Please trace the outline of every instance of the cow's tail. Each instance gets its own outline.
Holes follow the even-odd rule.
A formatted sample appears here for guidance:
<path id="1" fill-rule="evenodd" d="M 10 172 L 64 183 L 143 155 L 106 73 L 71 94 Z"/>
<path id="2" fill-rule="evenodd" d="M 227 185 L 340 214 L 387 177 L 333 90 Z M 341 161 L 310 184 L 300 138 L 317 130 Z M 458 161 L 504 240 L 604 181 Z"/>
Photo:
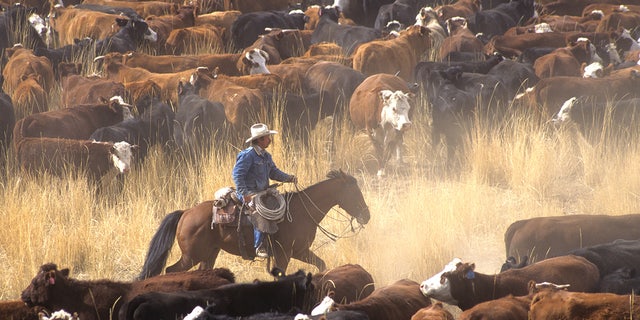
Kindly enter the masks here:
<path id="1" fill-rule="evenodd" d="M 504 239 L 506 252 L 507 259 L 510 255 L 511 247 L 513 238 L 516 232 L 524 226 L 527 222 L 527 220 L 518 220 L 510 225 L 507 229 L 504 235 Z"/>
<path id="2" fill-rule="evenodd" d="M 184 210 L 177 210 L 167 215 L 162 221 L 158 229 L 152 238 L 149 247 L 142 270 L 138 278 L 140 280 L 155 276 L 160 274 L 166 263 L 170 251 L 175 240 L 177 227 L 178 223 L 184 212 Z"/>
<path id="3" fill-rule="evenodd" d="M 29 125 L 25 125 L 26 122 L 30 122 L 30 118 L 24 118 L 22 119 L 17 121 L 13 130 L 12 137 L 14 143 L 13 145 L 16 150 L 17 150 L 17 146 L 20 141 L 22 141 L 25 137 L 25 131 L 28 126 Z"/>
<path id="4" fill-rule="evenodd" d="M 141 295 L 138 295 L 129 301 L 124 303 L 119 311 L 119 319 L 134 319 L 134 314 L 138 307 L 143 303 L 147 301 L 145 296 Z"/>

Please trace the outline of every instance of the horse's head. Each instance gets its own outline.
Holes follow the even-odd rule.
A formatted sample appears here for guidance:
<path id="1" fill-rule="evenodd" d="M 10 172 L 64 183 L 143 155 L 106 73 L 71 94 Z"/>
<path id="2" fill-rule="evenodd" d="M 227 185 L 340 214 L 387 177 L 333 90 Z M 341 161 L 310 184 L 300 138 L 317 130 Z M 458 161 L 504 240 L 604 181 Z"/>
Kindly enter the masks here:
<path id="1" fill-rule="evenodd" d="M 367 224 L 370 218 L 370 212 L 356 179 L 352 176 L 347 174 L 341 170 L 332 170 L 326 176 L 331 179 L 336 179 L 340 181 L 340 186 L 341 186 L 338 197 L 338 205 L 346 211 L 350 215 L 355 218 L 358 223 L 363 224 Z"/>

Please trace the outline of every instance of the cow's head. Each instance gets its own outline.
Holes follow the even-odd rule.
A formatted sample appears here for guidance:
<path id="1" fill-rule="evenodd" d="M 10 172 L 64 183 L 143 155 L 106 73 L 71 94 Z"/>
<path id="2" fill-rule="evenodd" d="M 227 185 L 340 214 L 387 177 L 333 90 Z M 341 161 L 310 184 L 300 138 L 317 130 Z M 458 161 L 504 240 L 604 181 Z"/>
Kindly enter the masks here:
<path id="1" fill-rule="evenodd" d="M 57 270 L 57 266 L 52 263 L 42 265 L 37 275 L 32 280 L 28 287 L 21 292 L 21 300 L 29 307 L 38 306 L 42 306 L 46 308 L 50 308 L 50 300 L 56 298 L 56 295 L 61 294 L 56 292 L 57 287 L 65 287 L 67 279 L 69 275 L 69 269 Z"/>
<path id="2" fill-rule="evenodd" d="M 570 114 L 571 110 L 577 99 L 576 97 L 572 97 L 564 102 L 561 108 L 557 114 L 553 117 L 552 122 L 555 124 L 559 124 L 564 123 L 570 120 L 571 118 Z"/>
<path id="3" fill-rule="evenodd" d="M 243 59 L 243 63 L 250 68 L 250 74 L 270 74 L 270 71 L 267 69 L 266 64 L 269 60 L 269 54 L 265 51 L 257 48 L 253 48 L 245 53 Z"/>
<path id="4" fill-rule="evenodd" d="M 131 111 L 131 105 L 125 102 L 121 96 L 114 96 L 107 100 L 101 97 L 100 99 L 102 103 L 108 104 L 109 108 L 117 113 L 121 112 L 123 120 L 133 119 L 134 117 Z"/>
<path id="5" fill-rule="evenodd" d="M 123 174 L 129 172 L 131 164 L 133 158 L 132 151 L 139 147 L 136 145 L 131 145 L 125 141 L 120 141 L 113 144 L 110 150 L 110 155 L 113 165 L 117 169 L 119 174 Z M 99 141 L 95 143 L 100 143 Z"/>
<path id="6" fill-rule="evenodd" d="M 454 271 L 446 272 L 442 274 L 441 282 L 444 283 L 448 282 L 449 286 L 449 290 L 452 299 L 458 301 L 457 305 L 463 310 L 469 309 L 478 303 L 478 298 L 475 293 L 475 278 L 476 276 L 474 263 L 458 263 Z"/>
<path id="7" fill-rule="evenodd" d="M 396 130 L 402 131 L 406 130 L 411 126 L 411 122 L 409 118 L 409 112 L 411 107 L 409 100 L 414 97 L 412 93 L 405 93 L 401 91 L 382 90 L 378 93 L 382 102 L 381 121 L 382 127 L 389 126 Z"/>
<path id="8" fill-rule="evenodd" d="M 451 296 L 448 280 L 442 276 L 444 273 L 454 271 L 458 264 L 462 263 L 462 260 L 458 258 L 454 258 L 451 262 L 444 266 L 443 270 L 428 279 L 423 281 L 420 286 L 420 290 L 426 297 L 430 297 L 449 304 L 456 305 L 457 301 Z"/>

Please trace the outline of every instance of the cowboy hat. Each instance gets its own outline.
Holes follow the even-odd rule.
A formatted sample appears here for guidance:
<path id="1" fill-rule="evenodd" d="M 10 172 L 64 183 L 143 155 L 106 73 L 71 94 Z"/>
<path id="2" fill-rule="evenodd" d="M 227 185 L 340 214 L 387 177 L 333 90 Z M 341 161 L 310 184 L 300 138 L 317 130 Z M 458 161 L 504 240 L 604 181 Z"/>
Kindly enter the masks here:
<path id="1" fill-rule="evenodd" d="M 269 130 L 268 126 L 264 124 L 260 123 L 258 123 L 251 126 L 251 137 L 246 140 L 245 143 L 248 143 L 258 138 L 268 135 L 270 135 L 278 133 L 277 131 L 273 130 Z"/>

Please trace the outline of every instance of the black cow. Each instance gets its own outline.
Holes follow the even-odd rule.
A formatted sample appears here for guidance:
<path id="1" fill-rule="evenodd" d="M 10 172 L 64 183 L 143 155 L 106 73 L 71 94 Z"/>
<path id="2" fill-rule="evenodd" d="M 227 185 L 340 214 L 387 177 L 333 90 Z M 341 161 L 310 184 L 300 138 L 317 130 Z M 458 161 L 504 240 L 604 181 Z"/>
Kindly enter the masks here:
<path id="1" fill-rule="evenodd" d="M 622 267 L 604 276 L 600 281 L 598 292 L 611 293 L 622 295 L 636 293 L 640 292 L 640 276 L 636 274 L 636 269 L 629 267 Z"/>
<path id="2" fill-rule="evenodd" d="M 154 292 L 146 293 L 135 297 L 122 307 L 119 314 L 119 320 L 173 320 L 190 312 L 197 306 L 203 306 L 210 305 L 209 311 L 213 314 L 221 314 L 235 317 L 244 316 L 267 312 L 288 312 L 292 310 L 304 310 L 310 300 L 313 289 L 311 272 L 306 274 L 301 270 L 291 275 L 284 276 L 273 282 L 264 282 L 242 283 L 222 286 L 212 289 L 168 293 Z"/>
<path id="3" fill-rule="evenodd" d="M 315 127 L 318 122 L 321 111 L 334 108 L 329 99 L 322 97 L 328 97 L 328 93 L 324 91 L 319 93 L 311 93 L 300 95 L 288 92 L 280 93 L 276 93 L 268 92 L 264 94 L 264 102 L 273 104 L 267 110 L 276 110 L 282 114 L 282 137 L 285 139 L 292 138 L 307 144 L 309 134 Z"/>
<path id="4" fill-rule="evenodd" d="M 556 47 L 531 47 L 523 50 L 519 56 L 518 54 L 517 62 L 527 63 L 533 65 L 538 58 L 547 54 L 548 54 L 557 49 Z"/>
<path id="5" fill-rule="evenodd" d="M 160 144 L 166 147 L 172 141 L 173 135 L 173 127 L 175 115 L 171 107 L 167 103 L 156 100 L 148 106 L 139 118 L 128 119 L 114 125 L 97 129 L 89 138 L 97 141 L 114 142 L 125 141 L 133 145 L 139 145 L 138 152 L 134 158 L 139 162 L 143 161 L 147 154 L 148 149 L 156 144 Z"/>
<path id="6" fill-rule="evenodd" d="M 373 27 L 378 30 L 384 30 L 388 23 L 395 20 L 402 24 L 404 26 L 409 26 L 415 24 L 416 20 L 416 15 L 419 8 L 416 0 L 396 0 L 393 3 L 382 5 L 379 10 Z"/>
<path id="7" fill-rule="evenodd" d="M 56 77 L 60 78 L 58 67 L 61 62 L 72 62 L 76 59 L 84 54 L 94 44 L 94 40 L 90 38 L 85 38 L 83 39 L 75 39 L 74 44 L 61 47 L 56 49 L 41 47 L 34 49 L 34 54 L 37 56 L 44 56 L 50 60 Z"/>
<path id="8" fill-rule="evenodd" d="M 338 6 L 343 12 L 346 17 L 354 21 L 358 25 L 369 27 L 374 27 L 375 21 L 380 9 L 383 5 L 393 3 L 395 0 L 338 0 L 333 2 L 333 4 Z"/>
<path id="9" fill-rule="evenodd" d="M 486 59 L 475 61 L 449 61 L 445 62 L 427 61 L 419 62 L 414 68 L 414 77 L 418 83 L 426 87 L 428 83 L 429 78 L 432 71 L 439 71 L 447 69 L 454 66 L 459 68 L 463 72 L 477 73 L 486 74 L 495 66 L 505 59 L 500 55 L 494 55 Z"/>
<path id="10" fill-rule="evenodd" d="M 523 92 L 526 88 L 533 87 L 539 80 L 538 76 L 535 73 L 532 65 L 515 61 L 508 59 L 506 59 L 491 68 L 487 74 L 497 77 L 506 89 L 508 93 L 509 98 L 513 99 L 518 93 Z"/>
<path id="11" fill-rule="evenodd" d="M 0 17 L 0 50 L 12 47 L 17 43 L 22 43 L 24 47 L 33 49 L 46 47 L 46 45 L 38 32 L 28 21 L 29 16 L 37 10 L 34 8 L 28 8 L 23 5 L 17 3 L 6 8 L 6 10 Z"/>
<path id="12" fill-rule="evenodd" d="M 314 44 L 322 42 L 333 42 L 342 47 L 345 55 L 349 56 L 358 45 L 367 42 L 380 38 L 382 35 L 381 31 L 372 28 L 361 26 L 340 25 L 338 22 L 340 15 L 340 8 L 335 6 L 328 6 L 321 8 L 318 12 L 320 19 L 311 37 L 311 43 Z"/>
<path id="13" fill-rule="evenodd" d="M 179 107 L 175 117 L 174 130 L 174 139 L 177 147 L 193 152 L 200 150 L 207 150 L 211 140 L 219 133 L 221 132 L 226 122 L 224 107 L 221 102 L 212 102 L 198 95 L 199 89 L 188 82 L 184 83 L 180 82 L 178 86 L 178 103 Z"/>
<path id="14" fill-rule="evenodd" d="M 627 240 L 619 239 L 611 242 L 573 250 L 567 253 L 583 257 L 598 267 L 601 278 L 623 267 L 631 268 L 635 268 L 640 265 L 640 240 Z"/>
<path id="15" fill-rule="evenodd" d="M 140 44 L 147 40 L 152 42 L 156 42 L 158 37 L 156 32 L 150 29 L 147 23 L 142 20 L 116 18 L 116 23 L 120 28 L 118 32 L 112 36 L 98 41 L 96 44 L 96 54 L 104 54 L 110 52 L 114 52 L 125 53 L 129 51 L 135 51 Z"/>
<path id="16" fill-rule="evenodd" d="M 257 40 L 259 36 L 266 33 L 265 28 L 296 29 L 304 30 L 305 18 L 304 13 L 295 11 L 291 12 L 279 11 L 262 11 L 260 12 L 251 12 L 242 14 L 238 16 L 231 26 L 230 30 L 232 43 L 236 49 L 244 49 L 251 45 Z"/>
<path id="17" fill-rule="evenodd" d="M 534 2 L 531 0 L 518 0 L 507 3 L 502 3 L 492 9 L 482 10 L 468 17 L 468 27 L 474 34 L 481 33 L 488 39 L 496 35 L 503 35 L 505 31 L 530 19 L 534 13 Z"/>

